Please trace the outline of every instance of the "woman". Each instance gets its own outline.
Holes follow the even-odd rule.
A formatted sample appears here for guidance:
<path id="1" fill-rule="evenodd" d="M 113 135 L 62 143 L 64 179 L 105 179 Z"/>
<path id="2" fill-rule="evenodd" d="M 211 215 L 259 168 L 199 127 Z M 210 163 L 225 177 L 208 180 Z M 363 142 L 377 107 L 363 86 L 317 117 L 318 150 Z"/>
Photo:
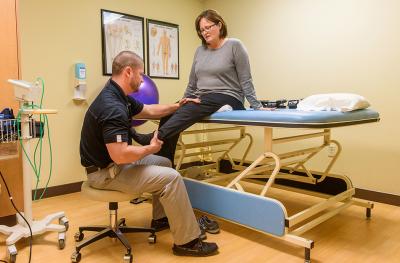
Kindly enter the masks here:
<path id="1" fill-rule="evenodd" d="M 195 24 L 197 33 L 203 44 L 196 51 L 189 80 L 189 83 L 185 93 L 185 97 L 190 97 L 194 96 L 202 98 L 205 94 L 213 94 L 214 97 L 221 94 L 230 96 L 229 100 L 235 99 L 238 101 L 231 101 L 232 107 L 238 102 L 241 104 L 237 109 L 244 109 L 243 104 L 245 96 L 252 108 L 257 109 L 262 107 L 261 103 L 256 99 L 255 91 L 253 86 L 248 55 L 240 40 L 231 38 L 227 38 L 227 27 L 222 17 L 214 10 L 206 10 L 197 17 Z"/>
<path id="2" fill-rule="evenodd" d="M 162 150 L 157 154 L 169 158 L 174 164 L 174 155 L 178 138 L 180 133 L 195 123 L 217 111 L 224 105 L 230 105 L 233 110 L 245 110 L 243 103 L 245 98 L 249 101 L 250 105 L 253 109 L 263 109 L 261 103 L 257 100 L 252 80 L 248 55 L 240 40 L 232 38 L 227 38 L 227 27 L 225 22 L 221 16 L 214 10 L 205 10 L 196 18 L 195 25 L 197 33 L 202 42 L 202 46 L 198 47 L 195 53 L 188 85 L 183 97 L 192 98 L 191 102 L 187 103 L 179 108 L 173 115 L 161 119 L 157 137 L 164 142 Z M 149 144 L 153 134 L 138 134 L 133 131 L 133 138 L 138 142 L 142 144 Z"/>

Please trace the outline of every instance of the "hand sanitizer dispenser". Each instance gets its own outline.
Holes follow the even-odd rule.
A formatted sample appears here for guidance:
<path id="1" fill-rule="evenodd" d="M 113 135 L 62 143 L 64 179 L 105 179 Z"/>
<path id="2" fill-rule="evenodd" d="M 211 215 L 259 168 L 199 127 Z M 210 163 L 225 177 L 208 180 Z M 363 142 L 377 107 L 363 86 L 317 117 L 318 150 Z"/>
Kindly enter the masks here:
<path id="1" fill-rule="evenodd" d="M 76 63 L 75 66 L 75 85 L 74 96 L 74 100 L 86 100 L 86 86 L 87 88 L 86 79 L 86 67 L 84 63 Z"/>

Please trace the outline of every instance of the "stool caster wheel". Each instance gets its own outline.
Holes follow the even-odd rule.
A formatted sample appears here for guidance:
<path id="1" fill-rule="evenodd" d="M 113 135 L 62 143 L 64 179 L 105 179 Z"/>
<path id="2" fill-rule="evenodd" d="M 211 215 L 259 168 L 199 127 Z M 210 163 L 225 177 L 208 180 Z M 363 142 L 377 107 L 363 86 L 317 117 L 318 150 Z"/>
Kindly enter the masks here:
<path id="1" fill-rule="evenodd" d="M 16 262 L 16 258 L 17 254 L 10 254 L 9 257 L 9 262 L 11 263 L 15 263 Z"/>
<path id="2" fill-rule="evenodd" d="M 59 232 L 58 235 L 58 239 L 59 249 L 61 250 L 65 248 L 65 241 L 66 237 L 65 233 L 67 232 Z"/>
<path id="3" fill-rule="evenodd" d="M 123 259 L 124 259 L 124 263 L 132 263 L 133 261 L 133 256 L 130 254 L 126 254 Z"/>
<path id="4" fill-rule="evenodd" d="M 65 248 L 65 239 L 59 239 L 58 241 L 60 251 L 61 250 Z"/>
<path id="5" fill-rule="evenodd" d="M 153 234 L 149 236 L 148 239 L 148 243 L 151 244 L 155 244 L 156 242 L 156 236 L 157 235 Z"/>
<path id="6" fill-rule="evenodd" d="M 75 232 L 74 239 L 77 243 L 78 242 L 83 240 L 84 236 L 85 235 L 81 232 L 77 232 L 76 234 Z"/>
<path id="7" fill-rule="evenodd" d="M 71 255 L 71 262 L 76 263 L 80 262 L 81 258 L 81 253 L 80 253 L 76 251 Z"/>
<path id="8" fill-rule="evenodd" d="M 7 249 L 7 253 L 9 257 L 9 263 L 14 263 L 16 262 L 17 252 L 15 245 L 9 245 Z"/>

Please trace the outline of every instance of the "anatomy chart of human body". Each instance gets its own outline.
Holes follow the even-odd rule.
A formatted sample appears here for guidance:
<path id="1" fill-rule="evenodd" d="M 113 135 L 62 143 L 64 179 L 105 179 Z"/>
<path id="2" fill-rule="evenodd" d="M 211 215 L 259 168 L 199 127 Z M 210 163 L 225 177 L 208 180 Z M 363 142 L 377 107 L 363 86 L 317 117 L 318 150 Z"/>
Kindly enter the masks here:
<path id="1" fill-rule="evenodd" d="M 148 38 L 148 72 L 151 77 L 172 78 L 179 78 L 179 39 L 178 26 L 173 24 L 152 20 L 148 20 L 147 24 Z"/>
<path id="2" fill-rule="evenodd" d="M 105 73 L 111 74 L 112 62 L 115 56 L 120 52 L 124 50 L 129 50 L 135 52 L 144 59 L 143 23 L 143 18 L 109 11 L 102 10 L 103 32 L 103 58 L 105 55 L 105 69 Z"/>

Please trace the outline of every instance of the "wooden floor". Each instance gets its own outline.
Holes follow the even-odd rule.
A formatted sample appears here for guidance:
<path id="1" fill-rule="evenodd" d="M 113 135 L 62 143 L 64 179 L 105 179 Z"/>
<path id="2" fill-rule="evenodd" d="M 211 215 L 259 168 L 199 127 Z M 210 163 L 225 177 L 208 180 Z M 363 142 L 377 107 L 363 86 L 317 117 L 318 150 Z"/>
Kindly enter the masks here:
<path id="1" fill-rule="evenodd" d="M 312 262 L 400 262 L 400 207 L 376 203 L 370 220 L 365 220 L 365 209 L 353 206 L 338 215 L 302 235 L 315 241 L 315 246 L 311 251 Z M 180 262 L 184 263 L 199 262 L 227 263 L 268 262 L 303 262 L 304 250 L 302 248 L 237 225 L 219 220 L 221 228 L 221 233 L 217 235 L 208 234 L 208 240 L 216 242 L 220 246 L 219 254 L 211 257 L 205 258 L 178 257 L 173 255 L 171 249 L 173 241 L 168 229 L 157 234 L 157 243 L 153 245 L 147 243 L 147 234 L 128 234 L 127 236 L 133 247 L 134 263 L 159 263 Z M 80 193 L 75 193 L 67 195 L 45 199 L 34 203 L 33 209 L 35 218 L 41 219 L 47 214 L 63 210 L 70 221 L 70 228 L 67 234 L 66 246 L 64 250 L 58 250 L 57 234 L 49 233 L 34 237 L 32 263 L 53 262 L 61 263 L 70 262 L 70 256 L 74 249 L 74 243 L 73 236 L 79 225 L 102 224 L 108 224 L 107 204 L 103 203 L 90 201 L 82 197 Z M 123 262 L 123 255 L 125 251 L 119 243 L 109 239 L 105 239 L 82 249 L 82 263 L 108 263 Z M 151 206 L 147 203 L 136 205 L 121 202 L 119 212 L 119 217 L 126 217 L 128 225 L 148 226 L 151 218 Z M 290 213 L 302 208 L 315 202 L 314 198 L 280 192 L 275 194 L 285 205 Z M 28 256 L 28 240 L 22 240 L 17 243 L 18 254 L 17 263 L 27 262 Z M 5 236 L 0 234 L 0 259 L 5 259 Z"/>

